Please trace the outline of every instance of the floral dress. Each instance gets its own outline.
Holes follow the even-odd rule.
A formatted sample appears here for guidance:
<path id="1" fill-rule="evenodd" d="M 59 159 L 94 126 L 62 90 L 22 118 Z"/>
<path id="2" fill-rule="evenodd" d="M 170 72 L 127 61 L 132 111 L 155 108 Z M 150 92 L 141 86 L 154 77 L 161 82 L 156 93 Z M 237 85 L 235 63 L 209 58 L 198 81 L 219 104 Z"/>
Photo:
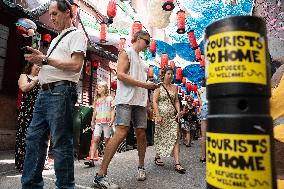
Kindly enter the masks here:
<path id="1" fill-rule="evenodd" d="M 196 128 L 197 126 L 197 120 L 196 109 L 193 105 L 192 107 L 187 109 L 187 111 L 184 115 L 183 117 L 184 119 L 184 125 L 183 123 L 182 128 L 186 130 L 187 131 L 194 130 L 198 129 Z"/>
<path id="2" fill-rule="evenodd" d="M 26 146 L 25 142 L 27 129 L 31 122 L 32 118 L 32 113 L 34 108 L 34 104 L 37 96 L 38 95 L 39 85 L 36 85 L 33 89 L 27 92 L 22 92 L 22 97 L 21 106 L 19 111 L 17 129 L 16 135 L 15 156 L 15 167 L 21 172 L 23 169 L 24 160 L 25 156 L 25 146 Z M 32 80 L 27 75 L 27 80 L 29 84 Z"/>
<path id="3" fill-rule="evenodd" d="M 155 126 L 154 143 L 156 152 L 159 156 L 164 157 L 168 157 L 172 155 L 172 152 L 178 137 L 178 128 L 179 128 L 178 124 L 175 120 L 175 109 L 169 98 L 165 90 L 161 85 L 160 90 L 160 95 L 158 99 L 158 109 L 159 113 L 162 118 L 162 122 L 160 123 L 156 123 Z M 171 91 L 168 91 L 172 100 L 173 99 L 175 98 L 175 92 Z"/>

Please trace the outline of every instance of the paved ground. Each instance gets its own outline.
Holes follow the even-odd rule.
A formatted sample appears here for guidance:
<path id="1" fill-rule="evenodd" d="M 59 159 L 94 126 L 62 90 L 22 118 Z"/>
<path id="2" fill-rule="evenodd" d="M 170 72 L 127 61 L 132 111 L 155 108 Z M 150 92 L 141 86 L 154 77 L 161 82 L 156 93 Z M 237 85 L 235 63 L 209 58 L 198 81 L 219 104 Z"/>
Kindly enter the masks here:
<path id="1" fill-rule="evenodd" d="M 205 164 L 199 163 L 199 153 L 200 155 L 199 141 L 195 141 L 191 148 L 187 148 L 183 145 L 181 145 L 181 156 L 182 164 L 187 170 L 187 174 L 181 175 L 174 171 L 174 163 L 172 158 L 164 159 L 165 165 L 164 167 L 159 167 L 154 164 L 154 147 L 147 147 L 146 158 L 145 163 L 146 161 L 147 180 L 142 182 L 136 181 L 137 151 L 133 150 L 121 153 L 117 153 L 114 158 L 109 167 L 108 177 L 112 179 L 113 182 L 119 184 L 121 188 L 126 189 L 201 189 L 206 189 L 205 174 Z M 21 176 L 14 169 L 13 151 L 7 152 L 0 152 L 0 189 L 14 189 L 21 188 L 20 181 Z M 82 160 L 78 161 L 75 161 L 75 169 L 76 189 L 88 189 L 92 188 L 92 180 L 102 161 L 97 161 L 95 168 L 89 168 L 84 165 Z M 54 189 L 55 187 L 54 183 L 55 177 L 53 170 L 44 171 L 44 175 L 45 189 Z"/>

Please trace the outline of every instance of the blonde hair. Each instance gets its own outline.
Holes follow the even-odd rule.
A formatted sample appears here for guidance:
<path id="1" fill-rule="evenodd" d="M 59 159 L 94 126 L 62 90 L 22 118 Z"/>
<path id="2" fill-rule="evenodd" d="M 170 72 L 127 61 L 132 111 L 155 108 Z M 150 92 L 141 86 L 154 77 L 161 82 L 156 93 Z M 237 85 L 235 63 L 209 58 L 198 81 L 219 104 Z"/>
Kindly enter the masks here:
<path id="1" fill-rule="evenodd" d="M 104 88 L 104 93 L 103 91 L 104 96 L 107 96 L 105 97 L 109 96 L 109 92 L 107 83 L 103 81 L 101 81 L 97 83 L 97 86 L 100 86 Z M 101 94 L 96 94 L 95 98 L 94 99 L 95 102 L 98 98 L 101 98 Z"/>

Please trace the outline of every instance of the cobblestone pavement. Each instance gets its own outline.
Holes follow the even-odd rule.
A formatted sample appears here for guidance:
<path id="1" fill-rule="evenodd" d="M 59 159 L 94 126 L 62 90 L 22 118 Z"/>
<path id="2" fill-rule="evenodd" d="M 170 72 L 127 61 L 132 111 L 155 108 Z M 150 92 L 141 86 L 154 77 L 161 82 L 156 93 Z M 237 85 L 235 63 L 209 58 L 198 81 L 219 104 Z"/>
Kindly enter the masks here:
<path id="1" fill-rule="evenodd" d="M 183 166 L 187 171 L 186 174 L 182 175 L 174 171 L 174 163 L 173 158 L 164 158 L 165 166 L 161 167 L 155 165 L 154 162 L 155 152 L 152 146 L 147 148 L 145 162 L 145 166 L 147 174 L 147 180 L 141 182 L 136 181 L 137 165 L 138 158 L 137 151 L 133 150 L 116 154 L 111 163 L 108 170 L 108 176 L 113 182 L 117 184 L 123 189 L 199 189 L 206 189 L 205 174 L 205 164 L 199 163 L 199 158 L 200 150 L 199 141 L 194 141 L 194 144 L 188 148 L 181 144 L 181 162 Z M 0 152 L 0 189 L 12 189 L 21 188 L 20 181 L 21 175 L 16 172 L 14 168 L 13 151 L 6 152 Z M 96 163 L 94 168 L 85 167 L 83 159 L 79 161 L 75 161 L 75 173 L 76 189 L 88 189 L 92 188 L 92 181 L 95 174 L 98 171 L 101 161 L 94 162 Z M 54 189 L 55 187 L 54 183 L 55 179 L 54 170 L 43 171 L 44 177 L 45 189 Z"/>

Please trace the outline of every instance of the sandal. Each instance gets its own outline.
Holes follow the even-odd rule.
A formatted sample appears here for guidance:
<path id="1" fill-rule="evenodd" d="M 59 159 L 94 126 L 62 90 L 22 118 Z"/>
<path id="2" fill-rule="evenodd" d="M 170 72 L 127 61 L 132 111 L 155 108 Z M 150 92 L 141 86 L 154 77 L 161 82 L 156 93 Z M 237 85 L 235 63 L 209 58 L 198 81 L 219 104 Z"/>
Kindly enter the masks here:
<path id="1" fill-rule="evenodd" d="M 95 160 L 90 160 L 85 162 L 84 163 L 84 164 L 89 166 L 90 167 L 94 167 L 95 166 L 94 161 Z"/>
<path id="2" fill-rule="evenodd" d="M 176 164 L 175 167 L 175 171 L 181 174 L 185 174 L 186 173 L 186 169 L 185 169 L 182 167 L 180 166 L 182 165 L 178 164 Z M 177 168 L 178 165 L 181 167 L 179 168 Z"/>
<path id="3" fill-rule="evenodd" d="M 164 162 L 162 161 L 160 157 L 155 157 L 154 161 L 156 165 L 160 166 L 164 166 Z"/>

